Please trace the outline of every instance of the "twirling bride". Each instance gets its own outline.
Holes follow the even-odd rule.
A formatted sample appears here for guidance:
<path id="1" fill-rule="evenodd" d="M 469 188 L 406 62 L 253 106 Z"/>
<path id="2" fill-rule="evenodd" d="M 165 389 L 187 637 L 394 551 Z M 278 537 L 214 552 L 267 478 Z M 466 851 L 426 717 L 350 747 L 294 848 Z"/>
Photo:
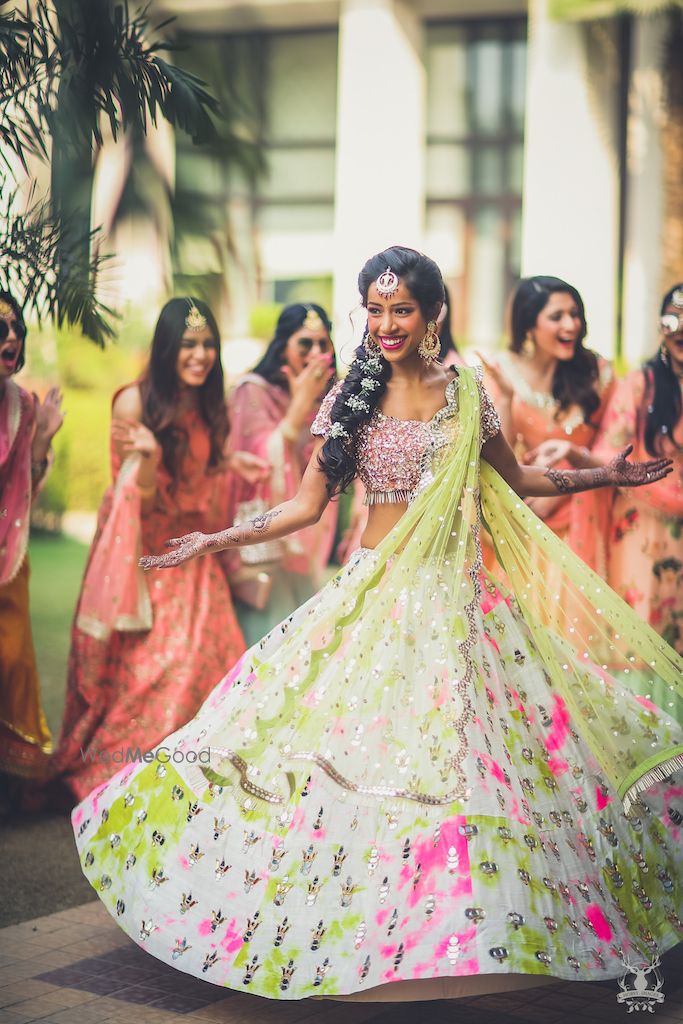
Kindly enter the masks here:
<path id="1" fill-rule="evenodd" d="M 623 453 L 602 469 L 562 472 L 519 466 L 500 431 L 496 414 L 475 371 L 438 364 L 435 324 L 443 298 L 443 281 L 435 262 L 412 250 L 394 246 L 367 261 L 358 279 L 369 328 L 347 377 L 329 393 L 312 428 L 318 439 L 298 495 L 246 525 L 172 540 L 168 554 L 143 559 L 144 568 L 167 568 L 221 549 L 284 536 L 317 520 L 329 500 L 359 475 L 367 492 L 369 517 L 362 547 L 323 589 L 232 666 L 196 716 L 143 763 L 129 766 L 83 801 L 72 816 L 83 868 L 102 900 L 128 934 L 156 957 L 215 984 L 281 999 L 344 995 L 379 999 L 432 998 L 524 984 L 540 976 L 595 981 L 623 975 L 625 957 L 666 951 L 681 938 L 680 858 L 683 731 L 674 717 L 683 661 L 538 520 L 520 498 L 653 482 L 669 472 L 668 460 L 630 464 Z M 483 519 L 508 578 L 504 587 L 482 569 L 479 538 Z M 548 584 L 550 564 L 562 570 L 562 606 Z M 654 685 L 672 698 L 658 708 L 647 695 Z"/>

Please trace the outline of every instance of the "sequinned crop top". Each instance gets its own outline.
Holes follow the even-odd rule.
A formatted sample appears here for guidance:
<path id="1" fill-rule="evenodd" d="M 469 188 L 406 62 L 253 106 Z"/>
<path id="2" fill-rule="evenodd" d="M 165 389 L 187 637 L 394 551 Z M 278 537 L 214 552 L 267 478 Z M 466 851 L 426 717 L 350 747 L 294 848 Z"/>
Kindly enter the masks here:
<path id="1" fill-rule="evenodd" d="M 445 391 L 446 404 L 428 421 L 399 419 L 375 409 L 369 419 L 362 423 L 354 439 L 358 475 L 366 490 L 365 505 L 409 502 L 420 489 L 423 459 L 426 453 L 434 447 L 435 426 L 458 415 L 458 376 L 447 383 Z M 478 372 L 476 377 L 480 395 L 481 415 L 481 445 L 500 431 L 500 421 L 490 398 L 481 381 L 481 376 Z M 326 437 L 331 425 L 331 409 L 343 384 L 340 380 L 326 396 L 311 427 L 312 434 Z"/>

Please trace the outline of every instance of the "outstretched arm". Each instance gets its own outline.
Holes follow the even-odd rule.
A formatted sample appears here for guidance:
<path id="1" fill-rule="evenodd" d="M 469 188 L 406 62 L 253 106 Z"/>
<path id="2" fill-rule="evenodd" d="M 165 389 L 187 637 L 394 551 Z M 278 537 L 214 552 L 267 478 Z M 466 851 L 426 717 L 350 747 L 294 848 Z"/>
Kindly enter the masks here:
<path id="1" fill-rule="evenodd" d="M 172 549 L 166 555 L 144 556 L 139 563 L 143 569 L 173 567 L 200 555 L 236 547 L 241 547 L 281 538 L 313 524 L 319 520 L 329 500 L 326 488 L 326 479 L 318 465 L 318 455 L 325 439 L 318 438 L 297 494 L 291 499 L 239 526 L 232 526 L 215 534 L 192 533 L 183 537 L 169 540 L 166 546 Z"/>
<path id="2" fill-rule="evenodd" d="M 627 462 L 632 446 L 627 447 L 607 464 L 599 467 L 570 470 L 520 465 L 502 433 L 498 432 L 482 446 L 482 456 L 521 497 L 554 497 L 607 486 L 629 487 L 653 483 L 672 472 L 672 463 L 670 459 L 661 458 L 638 463 Z"/>

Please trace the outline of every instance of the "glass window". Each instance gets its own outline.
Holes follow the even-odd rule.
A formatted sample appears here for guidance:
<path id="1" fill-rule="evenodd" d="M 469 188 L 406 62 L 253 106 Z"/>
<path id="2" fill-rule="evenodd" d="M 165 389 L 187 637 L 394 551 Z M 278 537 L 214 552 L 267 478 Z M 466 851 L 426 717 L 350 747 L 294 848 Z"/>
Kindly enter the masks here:
<path id="1" fill-rule="evenodd" d="M 427 163 L 427 193 L 433 198 L 449 198 L 467 195 L 470 190 L 470 154 L 464 145 L 451 145 L 438 143 L 430 146 Z"/>
<path id="2" fill-rule="evenodd" d="M 426 172 L 427 207 L 426 216 L 428 246 L 442 266 L 452 297 L 452 313 L 455 332 L 466 343 L 495 344 L 502 334 L 505 299 L 519 271 L 526 63 L 526 20 L 516 19 L 452 22 L 429 25 L 426 36 L 427 106 Z"/>
<path id="3" fill-rule="evenodd" d="M 176 272 L 185 275 L 192 254 L 192 273 L 217 273 L 227 277 L 230 246 L 225 244 L 234 229 L 236 204 L 245 216 L 239 227 L 244 262 L 258 268 L 258 299 L 291 292 L 298 279 L 307 282 L 332 273 L 337 102 L 337 30 L 294 32 L 259 32 L 195 37 L 191 53 L 196 65 L 190 68 L 204 80 L 219 99 L 226 97 L 226 109 L 237 113 L 229 128 L 257 142 L 266 167 L 261 175 L 238 170 L 233 162 L 225 160 L 220 146 L 196 149 L 178 132 L 175 208 L 183 215 L 183 239 L 176 238 Z"/>

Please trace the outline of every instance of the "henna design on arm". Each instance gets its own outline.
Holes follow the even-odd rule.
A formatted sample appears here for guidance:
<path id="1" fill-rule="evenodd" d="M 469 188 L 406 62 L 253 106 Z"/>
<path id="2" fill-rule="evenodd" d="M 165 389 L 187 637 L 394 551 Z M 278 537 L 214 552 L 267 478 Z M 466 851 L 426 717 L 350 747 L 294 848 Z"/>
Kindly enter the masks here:
<path id="1" fill-rule="evenodd" d="M 610 485 L 608 467 L 604 466 L 595 469 L 561 470 L 551 467 L 546 470 L 545 476 L 549 478 L 560 494 L 569 494 Z"/>
<path id="2" fill-rule="evenodd" d="M 625 487 L 635 487 L 651 484 L 663 478 L 672 471 L 672 463 L 670 459 L 662 458 L 639 462 L 629 462 L 627 456 L 631 453 L 633 446 L 629 445 L 606 465 L 596 468 L 569 470 L 547 469 L 544 475 L 551 481 L 560 494 L 570 494 L 606 486 Z"/>
<path id="3" fill-rule="evenodd" d="M 280 508 L 259 514 L 247 522 L 236 527 L 231 527 L 218 533 L 210 535 L 206 542 L 206 548 L 211 549 L 222 549 L 244 543 L 248 543 L 256 539 L 260 540 L 263 536 L 267 534 L 273 520 L 282 513 Z"/>

